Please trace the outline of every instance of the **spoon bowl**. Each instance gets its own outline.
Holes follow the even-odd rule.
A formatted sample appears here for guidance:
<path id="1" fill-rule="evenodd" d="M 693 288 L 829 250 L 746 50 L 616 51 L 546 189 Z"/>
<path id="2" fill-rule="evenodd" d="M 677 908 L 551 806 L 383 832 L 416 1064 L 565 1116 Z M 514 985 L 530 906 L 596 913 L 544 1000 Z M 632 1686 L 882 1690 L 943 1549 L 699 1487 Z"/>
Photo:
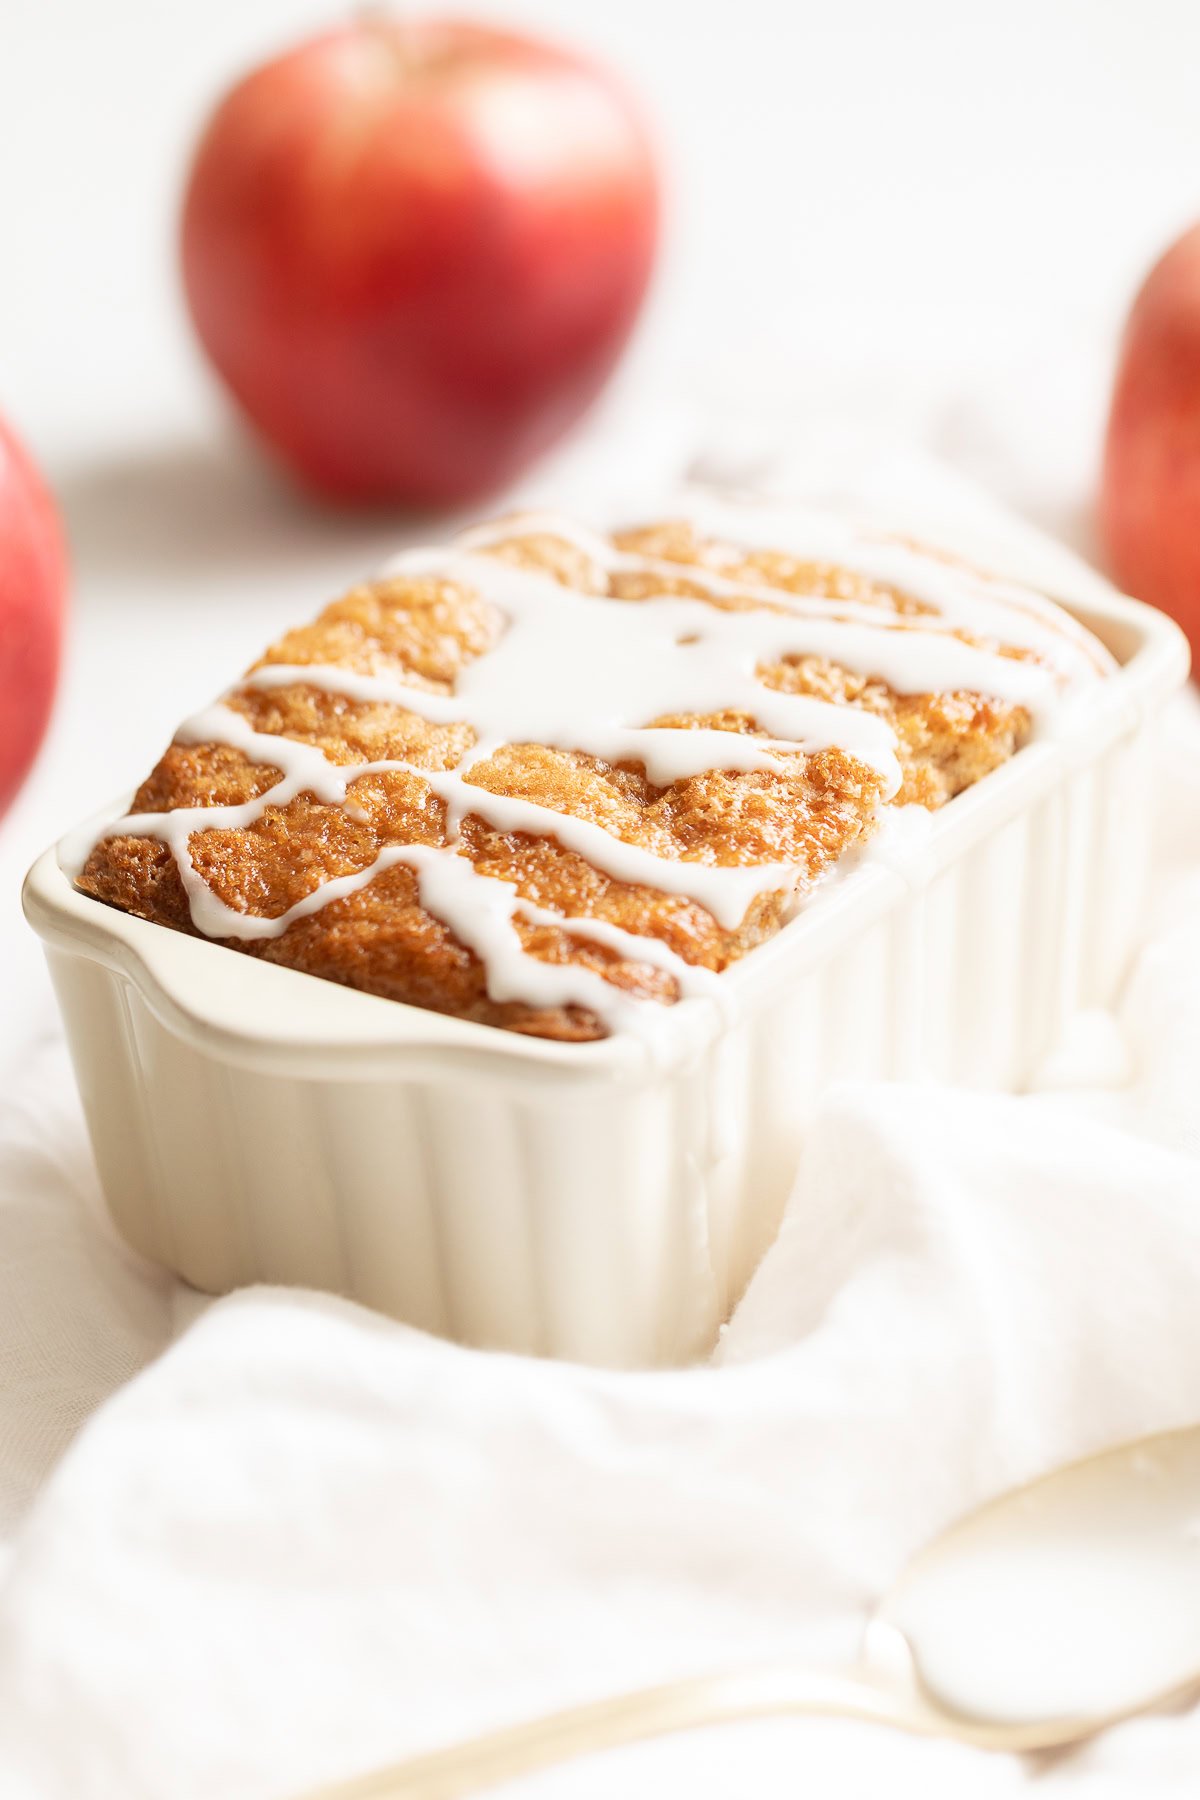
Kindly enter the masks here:
<path id="1" fill-rule="evenodd" d="M 1059 1748 L 1082 1740 L 1121 1719 L 1183 1697 L 1200 1682 L 1200 1426 L 1137 1440 L 1077 1462 L 992 1501 L 948 1529 L 913 1558 L 867 1624 L 859 1660 L 844 1672 L 822 1672 L 796 1662 L 696 1677 L 619 1695 L 527 1722 L 313 1792 L 304 1800 L 457 1800 L 540 1768 L 638 1740 L 725 1722 L 795 1714 L 852 1717 L 993 1750 L 1029 1751 Z"/>
<path id="2" fill-rule="evenodd" d="M 911 1561 L 875 1616 L 905 1641 L 927 1703 L 954 1718 L 1057 1733 L 1057 1742 L 1070 1741 L 1181 1691 L 1200 1677 L 1200 1429 L 1193 1428 L 1134 1442 L 1065 1468 L 986 1505 L 940 1536 Z"/>

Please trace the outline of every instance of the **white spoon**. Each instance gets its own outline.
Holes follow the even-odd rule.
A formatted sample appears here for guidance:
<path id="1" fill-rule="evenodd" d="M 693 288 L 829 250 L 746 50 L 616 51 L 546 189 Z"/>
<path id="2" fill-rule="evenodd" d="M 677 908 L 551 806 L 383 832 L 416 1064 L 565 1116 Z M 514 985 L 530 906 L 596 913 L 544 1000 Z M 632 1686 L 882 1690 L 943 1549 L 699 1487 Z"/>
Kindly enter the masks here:
<path id="1" fill-rule="evenodd" d="M 997 1750 L 1030 1751 L 1069 1745 L 1122 1718 L 1183 1696 L 1200 1681 L 1200 1431 L 1198 1427 L 1139 1440 L 1082 1461 L 993 1501 L 945 1532 L 911 1561 L 866 1627 L 859 1662 L 844 1673 L 826 1673 L 790 1663 L 685 1679 L 557 1712 L 313 1792 L 305 1800 L 453 1800 L 555 1763 L 639 1740 L 718 1723 L 797 1713 L 853 1717 Z"/>

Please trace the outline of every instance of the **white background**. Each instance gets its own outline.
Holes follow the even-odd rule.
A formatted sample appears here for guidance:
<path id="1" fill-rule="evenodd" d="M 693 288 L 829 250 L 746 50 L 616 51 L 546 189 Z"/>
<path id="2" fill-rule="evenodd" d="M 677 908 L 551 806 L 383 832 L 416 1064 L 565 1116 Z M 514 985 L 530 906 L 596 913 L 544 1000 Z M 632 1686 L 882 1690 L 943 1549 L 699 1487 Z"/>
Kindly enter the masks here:
<path id="1" fill-rule="evenodd" d="M 613 402 L 588 435 L 626 447 L 685 399 L 787 421 L 840 410 L 881 419 L 960 462 L 1084 544 L 1116 334 L 1134 288 L 1158 250 L 1200 212 L 1200 4 L 1195 0 L 825 0 L 821 3 L 475 0 L 474 10 L 589 43 L 629 74 L 658 126 L 668 173 L 669 228 L 657 291 Z M 67 513 L 75 566 L 71 656 L 57 721 L 32 781 L 0 831 L 0 1065 L 50 1014 L 38 948 L 18 916 L 18 878 L 37 849 L 142 776 L 179 717 L 210 697 L 276 628 L 303 615 L 380 556 L 404 527 L 394 519 L 339 518 L 302 505 L 240 438 L 192 347 L 175 280 L 175 218 L 187 153 L 209 104 L 239 70 L 332 16 L 300 0 L 0 0 L 0 401 L 41 457 Z M 699 1414 L 672 1431 L 630 1408 L 629 1442 L 652 1442 L 684 1494 L 773 1501 L 790 1542 L 804 1542 L 791 1496 L 807 1501 L 809 1529 L 842 1616 L 930 1527 L 925 1481 L 951 1511 L 1046 1461 L 1193 1411 L 1196 1242 L 1190 1176 L 1133 1135 L 1091 1136 L 1076 1102 L 964 1102 L 951 1145 L 940 1095 L 895 1133 L 851 1112 L 812 1181 L 833 1213 L 850 1202 L 828 1170 L 899 1211 L 879 1243 L 927 1241 L 924 1286 L 896 1259 L 912 1318 L 882 1308 L 875 1266 L 777 1370 L 793 1437 L 769 1440 L 770 1478 L 756 1484 Z M 62 1108 L 47 1105 L 37 1153 L 10 1166 L 44 1173 L 10 1210 L 8 1305 L 14 1358 L 48 1406 L 25 1431 L 17 1489 L 49 1461 L 82 1414 L 168 1336 L 169 1297 L 100 1261 L 47 1150 Z M 118 1557 L 73 1561 L 77 1542 L 121 1543 L 113 1522 L 159 1517 L 158 1543 L 192 1542 L 208 1493 L 161 1457 L 123 1493 L 100 1426 L 67 1511 L 63 1641 L 101 1693 L 140 1645 L 112 1622 L 142 1618 Z M 1009 1796 L 1028 1791 L 1018 1769 L 821 1726 L 819 1739 L 779 1724 L 774 1741 L 795 1763 L 795 1791 Z M 262 1640 L 229 1623 L 261 1590 L 233 1561 L 204 1635 L 174 1625 L 161 1642 L 193 1669 L 128 1710 L 129 1739 L 222 1746 L 204 1697 L 234 1683 Z M 502 1555 L 478 1532 L 459 1533 L 457 1597 L 470 1627 L 492 1563 L 523 1578 L 519 1544 L 568 1618 L 570 1512 L 534 1457 L 512 1454 L 501 1468 Z M 1110 1799 L 1193 1790 L 1195 1721 L 1137 1725 L 1061 1768 L 1062 1791 Z M 1142 1105 L 1193 1093 L 1195 966 L 1169 945 L 1157 967 L 1161 1005 L 1141 1004 Z M 297 1464 L 279 1457 L 258 1540 L 293 1563 L 326 1533 L 303 1506 L 287 1510 L 327 1443 L 302 1408 L 273 1407 L 266 1423 L 294 1422 Z M 210 1417 L 260 1443 L 246 1352 L 230 1339 L 228 1391 L 215 1387 Z M 343 1370 L 345 1402 L 322 1342 L 305 1347 L 295 1391 L 321 1389 L 339 1434 L 360 1390 Z M 721 1734 L 694 1756 L 709 1793 L 749 1791 L 742 1736 Z M 125 1389 L 144 1442 L 188 1424 L 188 1412 L 169 1385 Z M 379 1542 L 405 1550 L 394 1509 L 441 1520 L 406 1467 L 393 1487 L 379 1483 Z M 339 1673 L 381 1722 L 355 1755 L 389 1742 L 398 1682 L 373 1685 L 347 1657 Z M 54 1529 L 34 1547 L 30 1643 L 51 1640 Z M 411 1547 L 442 1618 L 446 1542 L 433 1527 Z M 1068 1208 L 1045 1206 L 1038 1173 L 1065 1168 L 1086 1144 Z M 253 1366 L 271 1371 L 289 1346 L 280 1311 L 255 1338 Z M 883 1468 L 891 1508 L 877 1538 L 855 1511 Z M 734 1541 L 719 1508 L 694 1513 L 698 1559 L 721 1572 L 703 1533 Z M 766 1615 L 802 1619 L 803 1556 Z M 550 1429 L 529 1401 L 530 1442 L 577 1439 L 556 1399 Z M 387 1437 L 400 1456 L 437 1442 L 436 1422 Z M 397 1358 L 393 1394 L 444 1399 Z M 1038 1160 L 1015 1128 L 1032 1121 L 1062 1141 Z M 977 1223 L 990 1192 L 993 1239 L 962 1231 L 967 1202 Z M 600 1766 L 588 1794 L 620 1792 L 622 1765 Z M 475 1687 L 514 1717 L 532 1702 L 495 1693 L 495 1674 Z M 270 1756 L 270 1724 L 255 1710 L 249 1755 Z M 1137 1090 L 1089 1102 L 1104 1116 L 1140 1102 Z M 41 1697 L 68 1717 L 72 1685 L 54 1680 Z M 696 1587 L 696 1637 L 721 1617 Z M 657 1792 L 679 1793 L 667 1744 Z M 45 1732 L 41 1751 L 70 1750 L 72 1731 Z M 187 1586 L 188 1560 L 171 1551 L 161 1567 Z M 184 1338 L 183 1384 L 206 1339 Z M 534 1637 L 556 1622 L 518 1605 Z M 363 1351 L 377 1392 L 380 1339 Z M 88 1567 L 94 1632 L 77 1577 Z M 604 1619 L 602 1583 L 583 1595 Z M 444 1642 L 480 1649 L 467 1627 Z M 801 1291 L 784 1266 L 777 1292 Z M 921 1443 L 955 1447 L 921 1461 Z"/>
<path id="2" fill-rule="evenodd" d="M 630 77 L 658 130 L 668 178 L 668 228 L 657 290 L 609 411 L 622 432 L 682 397 L 798 418 L 835 410 L 886 417 L 1088 541 L 1087 508 L 1116 333 L 1146 264 L 1200 209 L 1200 9 L 1193 0 L 840 1 L 833 4 L 648 0 L 476 0 L 473 10 L 589 44 Z M 211 101 L 247 65 L 338 15 L 302 1 L 2 0 L 0 11 L 0 402 L 42 458 L 65 508 L 76 566 L 71 658 L 55 728 L 33 779 L 0 832 L 0 1002 L 11 1027 L 43 993 L 40 960 L 16 910 L 20 871 L 47 839 L 139 778 L 180 716 L 216 691 L 272 630 L 310 610 L 379 556 L 401 528 L 394 519 L 339 519 L 302 506 L 242 442 L 192 345 L 175 272 L 175 213 L 189 149 Z"/>

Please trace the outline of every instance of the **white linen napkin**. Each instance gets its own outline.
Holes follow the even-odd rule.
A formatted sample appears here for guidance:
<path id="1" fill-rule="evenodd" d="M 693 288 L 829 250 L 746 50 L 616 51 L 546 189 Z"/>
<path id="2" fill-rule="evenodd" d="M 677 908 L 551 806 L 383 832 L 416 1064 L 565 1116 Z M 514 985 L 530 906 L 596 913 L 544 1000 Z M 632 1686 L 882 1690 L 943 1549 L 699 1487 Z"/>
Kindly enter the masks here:
<path id="1" fill-rule="evenodd" d="M 919 1542 L 986 1495 L 1107 1442 L 1200 1416 L 1200 707 L 1187 700 L 1171 714 L 1161 788 L 1163 835 L 1147 940 L 1118 1013 L 1088 1016 L 1047 1070 L 1043 1090 L 1017 1100 L 873 1083 L 833 1091 L 814 1122 L 781 1238 L 763 1263 L 710 1368 L 675 1374 L 612 1374 L 463 1351 L 330 1298 L 260 1289 L 205 1306 L 113 1245 L 93 1217 L 94 1179 L 59 1046 L 46 1044 L 0 1124 L 0 1468 L 16 1529 L 0 1594 L 0 1795 L 15 1800 L 265 1800 L 558 1705 L 676 1674 L 792 1652 L 829 1662 L 851 1654 L 862 1619 Z M 1194 1794 L 1200 1762 L 1200 1717 L 1135 1722 L 1053 1763 L 999 1759 L 845 1723 L 796 1721 L 740 1727 L 623 1751 L 509 1786 L 522 1796 L 721 1795 L 1009 1794 L 1029 1784 L 1084 1796 Z M 49 1474 L 82 1420 L 110 1393 Z M 154 1362 L 189 1313 L 201 1313 Z"/>

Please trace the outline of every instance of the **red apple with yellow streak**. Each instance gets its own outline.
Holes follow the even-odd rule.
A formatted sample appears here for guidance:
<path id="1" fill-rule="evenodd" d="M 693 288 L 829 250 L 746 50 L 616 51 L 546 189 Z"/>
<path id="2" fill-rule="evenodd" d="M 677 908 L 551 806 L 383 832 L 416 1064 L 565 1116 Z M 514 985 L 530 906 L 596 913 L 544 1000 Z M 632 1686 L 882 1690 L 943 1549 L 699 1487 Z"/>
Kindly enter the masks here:
<path id="1" fill-rule="evenodd" d="M 1177 241 L 1151 271 L 1135 302 L 1125 334 L 1109 421 L 1101 497 L 1101 526 L 1115 577 L 1127 591 L 1173 615 L 1190 640 L 1194 673 L 1200 670 L 1200 228 L 1198 224 Z"/>
<path id="2" fill-rule="evenodd" d="M 48 722 L 60 664 L 65 612 L 66 561 L 56 508 L 32 461 L 14 434 L 0 417 L 0 816 L 5 812 L 32 763 Z"/>
<path id="3" fill-rule="evenodd" d="M 248 75 L 220 104 L 198 146 L 181 221 L 183 272 L 192 317 L 207 351 L 252 425 L 306 484 L 338 499 L 443 504 L 474 499 L 508 483 L 575 420 L 604 384 L 635 321 L 651 271 L 657 232 L 656 174 L 642 125 L 619 83 L 573 52 L 482 25 L 369 17 L 305 43 Z"/>

